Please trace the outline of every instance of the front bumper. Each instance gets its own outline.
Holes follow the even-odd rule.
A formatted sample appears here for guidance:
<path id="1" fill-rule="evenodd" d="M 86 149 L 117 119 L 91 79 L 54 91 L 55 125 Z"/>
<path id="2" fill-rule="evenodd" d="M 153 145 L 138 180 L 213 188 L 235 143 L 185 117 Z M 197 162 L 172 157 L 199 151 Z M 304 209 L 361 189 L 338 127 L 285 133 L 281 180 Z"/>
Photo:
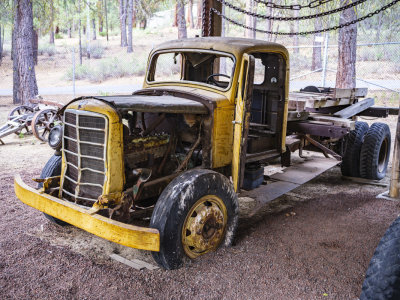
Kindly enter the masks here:
<path id="1" fill-rule="evenodd" d="M 107 218 L 97 214 L 90 215 L 87 210 L 78 206 L 71 202 L 65 201 L 55 197 L 51 196 L 33 188 L 24 183 L 18 174 L 14 179 L 14 187 L 16 195 L 22 202 L 45 213 L 70 224 L 107 240 L 126 246 L 139 249 L 155 251 L 159 251 L 160 247 L 160 236 L 157 229 L 136 226 L 130 225 Z"/>

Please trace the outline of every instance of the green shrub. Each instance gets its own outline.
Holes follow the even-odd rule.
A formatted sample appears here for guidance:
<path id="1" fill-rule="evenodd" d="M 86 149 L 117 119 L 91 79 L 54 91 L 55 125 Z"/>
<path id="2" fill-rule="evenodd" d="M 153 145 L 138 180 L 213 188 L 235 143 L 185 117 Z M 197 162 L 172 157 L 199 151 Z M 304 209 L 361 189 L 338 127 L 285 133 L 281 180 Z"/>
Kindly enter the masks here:
<path id="1" fill-rule="evenodd" d="M 106 31 L 102 31 L 104 32 L 100 32 L 99 35 L 103 37 L 105 37 L 107 35 Z"/>
<path id="2" fill-rule="evenodd" d="M 133 75 L 140 76 L 146 75 L 145 74 L 146 69 L 147 65 L 147 62 L 146 57 L 138 57 L 134 56 L 132 61 L 131 65 L 130 65 L 133 70 Z"/>
<path id="3" fill-rule="evenodd" d="M 131 76 L 135 74 L 134 69 L 131 63 L 124 60 L 121 61 L 117 58 L 111 58 L 100 61 L 96 64 L 89 67 L 88 65 L 77 66 L 75 72 L 75 79 L 78 80 L 83 79 L 87 79 L 91 81 L 96 83 L 101 82 L 110 78 L 117 78 Z M 73 72 L 71 67 L 67 72 L 65 77 L 69 80 L 72 80 Z"/>
<path id="4" fill-rule="evenodd" d="M 311 67 L 311 58 L 308 58 L 307 56 L 299 54 L 295 54 L 297 55 L 292 55 L 292 59 L 290 60 L 291 68 L 296 69 L 306 69 Z"/>
<path id="5" fill-rule="evenodd" d="M 99 43 L 94 43 L 90 45 L 90 48 L 91 58 L 98 59 L 102 58 L 103 54 L 104 54 L 105 48 Z"/>
<path id="6" fill-rule="evenodd" d="M 103 57 L 106 47 L 105 47 L 99 42 L 91 42 L 90 45 L 90 57 L 96 59 L 100 59 Z M 82 52 L 86 54 L 87 48 L 87 44 L 85 40 L 82 44 Z"/>
<path id="7" fill-rule="evenodd" d="M 38 55 L 43 55 L 47 54 L 50 57 L 56 54 L 57 52 L 55 46 L 56 45 L 50 44 L 40 44 L 39 42 L 38 51 Z"/>
<path id="8" fill-rule="evenodd" d="M 89 75 L 92 71 L 89 66 L 83 65 L 77 65 L 75 68 L 75 80 L 87 79 Z M 67 80 L 73 80 L 73 68 L 69 68 L 71 69 L 67 70 L 66 76 L 65 76 Z"/>
<path id="9" fill-rule="evenodd" d="M 55 35 L 55 39 L 63 39 L 64 38 L 62 34 L 60 33 L 56 33 Z"/>

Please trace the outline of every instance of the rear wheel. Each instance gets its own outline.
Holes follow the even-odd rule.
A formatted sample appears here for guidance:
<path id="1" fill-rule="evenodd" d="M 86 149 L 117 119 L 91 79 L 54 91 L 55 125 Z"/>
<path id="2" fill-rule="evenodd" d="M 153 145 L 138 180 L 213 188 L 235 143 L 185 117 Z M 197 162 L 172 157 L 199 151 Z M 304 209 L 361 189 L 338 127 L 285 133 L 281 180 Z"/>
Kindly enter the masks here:
<path id="1" fill-rule="evenodd" d="M 391 139 L 390 130 L 388 125 L 383 123 L 373 123 L 365 136 L 363 145 L 362 145 L 360 157 L 360 174 L 363 178 L 379 180 L 385 177 L 387 169 L 390 153 Z"/>
<path id="2" fill-rule="evenodd" d="M 60 156 L 53 155 L 48 161 L 42 170 L 40 177 L 42 179 L 55 176 L 60 176 L 61 173 L 62 157 Z M 45 217 L 53 223 L 54 223 L 61 226 L 69 225 L 69 224 L 65 222 L 54 217 L 44 213 Z M 39 183 L 37 188 L 41 188 L 43 187 L 43 183 Z"/>
<path id="3" fill-rule="evenodd" d="M 362 144 L 363 146 L 364 137 L 369 127 L 366 122 L 356 122 L 355 126 L 355 130 L 350 131 L 350 132 L 345 138 L 345 149 L 341 165 L 341 172 L 343 176 L 360 177 L 360 155 Z"/>
<path id="4" fill-rule="evenodd" d="M 215 250 L 222 245 L 228 246 L 232 243 L 238 220 L 238 201 L 231 182 L 222 174 L 208 170 L 191 170 L 175 178 L 162 192 L 153 212 L 151 220 L 150 227 L 158 229 L 160 233 L 160 251 L 151 253 L 158 264 L 167 269 L 176 269 L 182 265 L 185 257 L 193 259 L 204 254 Z"/>
<path id="5" fill-rule="evenodd" d="M 397 218 L 392 224 L 386 232 L 377 247 L 369 265 L 362 288 L 362 292 L 359 300 L 367 300 L 371 299 L 376 300 L 381 299 L 383 300 L 400 299 L 400 218 Z"/>

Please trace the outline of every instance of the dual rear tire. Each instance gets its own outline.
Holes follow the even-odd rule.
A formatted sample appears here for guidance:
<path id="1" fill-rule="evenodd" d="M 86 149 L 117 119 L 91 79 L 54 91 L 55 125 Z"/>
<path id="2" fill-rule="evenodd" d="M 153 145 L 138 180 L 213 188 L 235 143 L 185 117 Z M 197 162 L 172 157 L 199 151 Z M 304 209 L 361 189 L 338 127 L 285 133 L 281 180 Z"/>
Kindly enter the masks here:
<path id="1" fill-rule="evenodd" d="M 342 176 L 359 177 L 368 179 L 379 180 L 385 177 L 389 160 L 391 141 L 390 130 L 387 124 L 381 123 L 375 123 L 368 127 L 368 124 L 364 122 L 356 122 L 355 130 L 351 131 L 345 139 L 345 149 L 341 166 Z"/>

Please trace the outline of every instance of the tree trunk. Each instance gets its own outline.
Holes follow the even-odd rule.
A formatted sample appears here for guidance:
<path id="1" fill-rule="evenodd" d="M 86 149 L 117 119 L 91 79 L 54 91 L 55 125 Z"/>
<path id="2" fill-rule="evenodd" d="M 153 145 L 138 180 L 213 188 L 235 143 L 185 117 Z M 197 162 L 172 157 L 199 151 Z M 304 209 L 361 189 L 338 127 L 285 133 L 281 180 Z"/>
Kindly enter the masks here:
<path id="1" fill-rule="evenodd" d="M 96 40 L 97 36 L 96 38 L 96 25 L 95 18 L 92 18 L 92 25 L 93 33 L 92 31 L 93 35 L 92 40 Z"/>
<path id="2" fill-rule="evenodd" d="M 22 103 L 22 104 L 29 105 L 28 101 L 38 95 L 38 90 L 35 73 L 35 69 L 33 57 L 33 40 L 34 36 L 33 23 L 32 0 L 17 0 L 16 17 L 17 21 L 16 32 L 15 58 L 18 62 L 18 95 Z"/>
<path id="3" fill-rule="evenodd" d="M 133 52 L 132 37 L 132 32 L 133 8 L 133 0 L 128 0 L 127 13 L 127 18 L 128 36 L 128 41 L 127 39 L 128 44 L 127 51 L 128 53 L 132 53 Z"/>
<path id="4" fill-rule="evenodd" d="M 375 41 L 377 44 L 380 40 L 381 30 L 382 25 L 383 13 L 379 13 L 378 15 L 378 19 L 376 31 Z"/>
<path id="5" fill-rule="evenodd" d="M 13 62 L 13 104 L 19 104 L 21 103 L 21 99 L 19 95 L 19 81 L 18 60 L 16 52 L 16 43 L 17 31 L 17 27 L 19 23 L 19 19 L 18 21 L 19 16 L 16 11 L 17 11 L 17 0 L 13 0 L 13 10 L 14 18 L 12 34 L 12 43 L 11 58 Z"/>
<path id="6" fill-rule="evenodd" d="M 105 12 L 106 24 L 106 38 L 108 42 L 109 39 L 108 23 L 108 16 L 107 1 L 109 0 L 104 0 L 104 8 Z"/>
<path id="7" fill-rule="evenodd" d="M 0 23 L 0 65 L 1 65 L 3 54 L 3 41 L 4 37 L 2 35 L 2 27 Z"/>
<path id="8" fill-rule="evenodd" d="M 322 33 L 319 33 L 314 35 L 313 47 L 312 60 L 312 64 L 311 69 L 312 71 L 317 70 L 322 68 L 322 56 L 321 49 L 322 43 L 317 41 L 317 39 L 322 37 Z M 319 18 L 315 18 L 314 21 L 314 30 L 318 30 L 322 29 L 322 20 Z"/>
<path id="9" fill-rule="evenodd" d="M 270 31 L 270 33 L 273 29 L 273 21 L 267 19 L 266 22 L 266 31 Z M 273 9 L 270 5 L 268 8 L 267 6 L 267 16 L 272 16 L 273 14 Z M 267 41 L 271 41 L 272 37 L 272 35 L 268 33 L 267 33 L 265 37 Z M 269 1 L 272 3 L 273 3 L 273 1 Z"/>
<path id="10" fill-rule="evenodd" d="M 2 37 L 2 43 L 1 41 L 0 47 L 2 52 L 4 51 L 4 47 L 5 33 L 5 26 L 3 26 L 2 29 L 2 35 L 3 39 Z"/>
<path id="11" fill-rule="evenodd" d="M 144 18 L 140 21 L 140 29 L 144 30 L 145 28 L 146 30 L 147 24 L 147 20 L 148 19 Z"/>
<path id="12" fill-rule="evenodd" d="M 246 26 L 250 27 L 251 28 L 255 28 L 255 18 L 249 15 L 246 15 Z M 251 29 L 246 29 L 245 32 L 245 36 L 246 38 L 255 39 L 256 35 L 256 31 Z M 246 0 L 246 10 L 250 12 L 253 12 L 254 10 L 254 1 L 252 0 Z"/>
<path id="13" fill-rule="evenodd" d="M 178 39 L 183 39 L 187 38 L 187 30 L 186 26 L 185 13 L 184 2 L 181 0 L 177 0 L 177 12 L 178 32 Z"/>
<path id="14" fill-rule="evenodd" d="M 293 40 L 293 45 L 295 48 L 293 48 L 293 53 L 295 54 L 299 54 L 299 48 L 296 48 L 297 47 L 299 46 L 299 35 L 294 35 Z M 297 21 L 294 21 L 294 33 L 298 33 L 299 31 L 299 20 L 295 20 Z M 299 10 L 295 10 L 294 13 L 294 17 L 299 17 Z M 294 3 L 297 4 L 297 3 L 298 2 Z"/>
<path id="15" fill-rule="evenodd" d="M 32 43 L 33 51 L 33 56 L 34 64 L 37 65 L 38 63 L 38 33 L 35 29 L 33 32 L 33 41 L 32 39 L 33 45 Z"/>
<path id="16" fill-rule="evenodd" d="M 174 16 L 174 20 L 172 25 L 173 27 L 177 27 L 178 25 L 178 3 L 175 4 Z M 179 1 L 181 0 L 176 0 Z"/>
<path id="17" fill-rule="evenodd" d="M 137 24 L 136 26 L 137 20 L 136 12 L 137 10 L 137 5 L 136 0 L 133 0 L 132 18 L 132 27 L 135 28 L 136 28 Z"/>
<path id="18" fill-rule="evenodd" d="M 202 25 L 202 12 L 203 0 L 198 0 L 197 3 L 197 16 L 196 29 L 201 29 Z"/>
<path id="19" fill-rule="evenodd" d="M 103 9 L 103 1 L 97 0 L 96 7 L 98 23 L 99 23 L 98 30 L 99 28 L 99 33 L 103 32 L 104 20 L 103 13 L 102 15 Z"/>
<path id="20" fill-rule="evenodd" d="M 119 0 L 119 11 L 120 17 L 119 15 L 120 20 L 121 40 L 121 47 L 126 47 L 127 45 L 126 23 L 126 18 L 127 20 L 126 13 L 126 8 L 127 0 Z"/>
<path id="21" fill-rule="evenodd" d="M 336 88 L 356 88 L 356 58 L 357 28 L 357 24 L 353 24 L 339 29 L 338 48 L 338 67 L 336 77 Z M 340 16 L 340 20 L 339 24 L 343 24 L 356 19 L 356 14 L 354 8 L 350 8 L 343 11 Z M 341 0 L 341 6 L 348 4 L 348 0 Z"/>
<path id="22" fill-rule="evenodd" d="M 82 44 L 82 33 L 81 31 L 82 27 L 80 15 L 81 13 L 81 0 L 78 0 L 78 9 L 79 21 L 78 25 L 79 39 L 79 52 L 80 64 L 81 66 L 83 61 Z"/>
<path id="23" fill-rule="evenodd" d="M 187 17 L 190 28 L 192 29 L 194 28 L 193 11 L 193 0 L 189 0 L 188 3 L 188 15 Z"/>
<path id="24" fill-rule="evenodd" d="M 91 54 L 90 41 L 90 0 L 87 0 L 86 5 L 86 47 L 86 54 L 88 59 L 90 59 Z"/>
<path id="25" fill-rule="evenodd" d="M 54 44 L 55 43 L 54 30 L 54 5 L 53 0 L 51 0 L 50 3 L 50 40 L 50 44 Z"/>

